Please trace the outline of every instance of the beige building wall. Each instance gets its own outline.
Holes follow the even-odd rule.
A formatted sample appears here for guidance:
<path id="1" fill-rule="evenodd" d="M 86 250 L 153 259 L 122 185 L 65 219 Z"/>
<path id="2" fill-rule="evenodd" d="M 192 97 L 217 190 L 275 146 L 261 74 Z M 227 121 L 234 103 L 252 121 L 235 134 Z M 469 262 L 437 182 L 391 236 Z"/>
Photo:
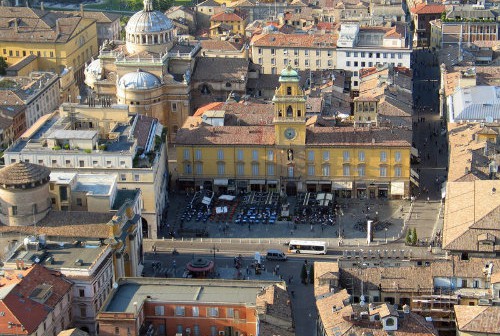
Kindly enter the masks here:
<path id="1" fill-rule="evenodd" d="M 336 51 L 334 46 L 327 48 L 307 48 L 299 47 L 295 48 L 283 47 L 275 47 L 261 46 L 263 47 L 252 45 L 252 58 L 253 62 L 262 66 L 262 74 L 277 74 L 289 64 L 295 69 L 304 71 L 309 70 L 316 71 L 314 70 L 333 69 L 337 67 L 336 60 Z"/>

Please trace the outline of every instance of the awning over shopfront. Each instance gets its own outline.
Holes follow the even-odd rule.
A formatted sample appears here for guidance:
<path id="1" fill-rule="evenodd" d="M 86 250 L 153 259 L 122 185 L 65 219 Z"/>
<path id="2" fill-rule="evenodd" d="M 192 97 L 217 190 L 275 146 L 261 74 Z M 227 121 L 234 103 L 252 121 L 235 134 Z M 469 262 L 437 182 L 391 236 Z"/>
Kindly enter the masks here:
<path id="1" fill-rule="evenodd" d="M 320 182 L 318 181 L 309 180 L 305 182 L 307 183 L 305 184 L 317 184 Z"/>
<path id="2" fill-rule="evenodd" d="M 273 184 L 278 184 L 278 181 L 276 180 L 268 180 L 267 183 L 268 185 Z"/>
<path id="3" fill-rule="evenodd" d="M 330 181 L 319 181 L 319 184 L 325 185 L 329 185 L 330 183 L 330 186 L 332 182 Z"/>
<path id="4" fill-rule="evenodd" d="M 265 182 L 265 180 L 251 180 L 250 179 L 249 184 L 259 185 L 263 185 L 267 184 Z"/>
<path id="5" fill-rule="evenodd" d="M 217 186 L 227 186 L 229 181 L 227 180 L 229 179 L 214 179 L 214 185 Z"/>
<path id="6" fill-rule="evenodd" d="M 181 177 L 180 176 L 179 181 L 192 181 L 190 182 L 194 181 L 194 178 L 185 177 Z"/>
<path id="7" fill-rule="evenodd" d="M 391 182 L 391 189 L 390 191 L 391 195 L 404 195 L 404 182 Z"/>
<path id="8" fill-rule="evenodd" d="M 339 181 L 341 182 L 332 182 L 334 183 L 332 185 L 333 189 L 352 189 L 352 182 L 348 181 L 350 182 Z"/>
<path id="9" fill-rule="evenodd" d="M 356 186 L 357 189 L 366 189 L 366 184 L 364 183 L 357 183 Z"/>

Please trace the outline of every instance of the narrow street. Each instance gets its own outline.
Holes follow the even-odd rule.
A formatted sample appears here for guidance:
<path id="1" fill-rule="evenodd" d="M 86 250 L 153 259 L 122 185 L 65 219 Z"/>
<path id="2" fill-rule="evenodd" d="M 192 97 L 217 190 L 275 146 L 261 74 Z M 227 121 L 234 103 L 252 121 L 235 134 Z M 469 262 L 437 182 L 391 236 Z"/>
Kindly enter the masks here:
<path id="1" fill-rule="evenodd" d="M 446 130 L 446 122 L 439 116 L 439 88 L 440 72 L 436 56 L 427 50 L 416 50 L 414 54 L 414 101 L 413 144 L 419 151 L 421 162 L 411 166 L 419 175 L 419 187 L 413 189 L 412 195 L 416 197 L 413 212 L 408 223 L 408 227 L 417 227 L 417 231 L 425 232 L 425 236 L 420 234 L 419 238 L 430 241 L 441 231 L 442 221 L 440 217 L 441 203 L 441 187 L 446 180 L 448 160 L 448 148 Z"/>

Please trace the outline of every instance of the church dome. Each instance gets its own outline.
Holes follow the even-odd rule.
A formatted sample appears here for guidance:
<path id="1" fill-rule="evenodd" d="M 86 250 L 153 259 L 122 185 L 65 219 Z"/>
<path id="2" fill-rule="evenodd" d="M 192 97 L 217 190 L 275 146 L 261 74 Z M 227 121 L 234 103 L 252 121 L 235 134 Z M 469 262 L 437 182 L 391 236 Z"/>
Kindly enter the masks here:
<path id="1" fill-rule="evenodd" d="M 171 20 L 165 16 L 162 12 L 158 11 L 154 11 L 152 7 L 152 0 L 144 0 L 144 9 L 134 14 L 129 20 L 127 24 L 125 29 L 127 34 L 138 34 L 159 33 L 171 30 L 173 29 L 173 24 Z"/>
<path id="2" fill-rule="evenodd" d="M 103 70 L 102 66 L 101 61 L 100 59 L 95 59 L 87 65 L 84 71 L 86 81 L 89 80 L 95 81 L 96 80 L 100 80 L 102 76 Z"/>
<path id="3" fill-rule="evenodd" d="M 298 82 L 300 78 L 298 72 L 295 70 L 289 65 L 286 68 L 282 70 L 280 75 L 279 82 Z"/>
<path id="4" fill-rule="evenodd" d="M 145 72 L 139 69 L 135 72 L 127 73 L 120 79 L 118 84 L 121 89 L 151 89 L 160 86 L 161 84 L 160 80 L 154 75 L 148 72 Z"/>

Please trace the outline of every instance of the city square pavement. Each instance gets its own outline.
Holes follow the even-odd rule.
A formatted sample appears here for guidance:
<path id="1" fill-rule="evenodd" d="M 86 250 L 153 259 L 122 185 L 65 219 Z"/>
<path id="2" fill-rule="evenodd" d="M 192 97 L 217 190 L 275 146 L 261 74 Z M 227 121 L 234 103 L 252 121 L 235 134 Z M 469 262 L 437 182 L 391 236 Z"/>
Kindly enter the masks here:
<path id="1" fill-rule="evenodd" d="M 208 221 L 205 223 L 201 221 L 183 221 L 182 225 L 183 229 L 192 230 L 206 230 L 208 238 L 227 239 L 239 238 L 244 239 L 271 238 L 288 239 L 311 239 L 327 241 L 329 246 L 360 246 L 367 245 L 366 238 L 367 234 L 359 229 L 361 223 L 366 223 L 367 218 L 376 219 L 382 222 L 388 222 L 387 229 L 375 230 L 373 244 L 377 245 L 396 240 L 401 237 L 404 222 L 411 217 L 412 203 L 408 200 L 366 199 L 345 199 L 339 198 L 337 202 L 341 210 L 334 225 L 302 224 L 295 224 L 291 221 L 278 221 L 273 224 L 237 224 L 233 222 Z M 175 239 L 189 238 L 179 234 L 181 223 L 180 218 L 190 200 L 184 193 L 170 194 L 170 202 L 167 222 L 163 224 L 160 231 L 162 236 L 166 238 L 173 238 L 169 233 L 173 233 Z M 285 199 L 290 205 L 290 216 L 294 216 L 296 197 L 289 197 Z M 342 237 L 339 240 L 339 230 Z"/>

